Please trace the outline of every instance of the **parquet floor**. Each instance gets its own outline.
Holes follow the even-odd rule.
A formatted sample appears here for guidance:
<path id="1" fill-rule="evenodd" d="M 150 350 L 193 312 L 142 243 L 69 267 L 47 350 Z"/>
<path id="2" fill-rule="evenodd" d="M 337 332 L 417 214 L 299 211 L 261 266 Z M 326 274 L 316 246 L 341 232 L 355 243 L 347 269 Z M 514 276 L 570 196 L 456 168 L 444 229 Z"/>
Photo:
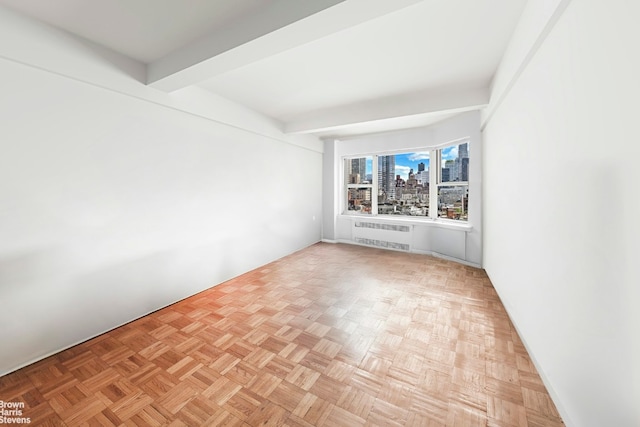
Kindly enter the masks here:
<path id="1" fill-rule="evenodd" d="M 0 401 L 26 403 L 22 413 L 35 425 L 158 426 L 162 425 L 287 426 L 563 426 L 562 422 L 492 286 L 484 271 L 432 257 L 353 246 L 320 243 L 239 277 L 13 373 L 0 378 Z"/>

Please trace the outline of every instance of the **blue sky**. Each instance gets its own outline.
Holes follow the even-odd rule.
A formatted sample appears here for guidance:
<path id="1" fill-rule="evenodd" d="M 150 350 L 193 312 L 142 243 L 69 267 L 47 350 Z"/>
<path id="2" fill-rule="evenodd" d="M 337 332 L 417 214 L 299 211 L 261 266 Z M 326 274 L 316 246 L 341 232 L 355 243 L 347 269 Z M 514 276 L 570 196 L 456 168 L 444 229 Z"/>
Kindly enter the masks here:
<path id="1" fill-rule="evenodd" d="M 429 167 L 429 152 L 419 152 L 417 153 L 400 154 L 395 156 L 395 167 L 396 175 L 400 175 L 404 180 L 408 179 L 408 174 L 412 168 L 415 174 L 418 170 L 418 163 L 424 163 L 426 171 Z"/>
<path id="2" fill-rule="evenodd" d="M 417 152 L 413 153 L 401 154 L 396 155 L 395 165 L 396 175 L 400 175 L 403 179 L 407 180 L 410 169 L 413 169 L 414 173 L 418 171 L 418 164 L 422 162 L 425 164 L 425 169 L 429 169 L 429 152 Z M 442 150 L 443 154 L 443 161 L 457 158 L 458 154 L 458 145 L 448 147 Z"/>
<path id="3" fill-rule="evenodd" d="M 425 164 L 425 170 L 429 169 L 429 151 L 417 152 L 401 154 L 396 154 L 395 165 L 395 174 L 406 180 L 411 169 L 413 169 L 414 173 L 418 171 L 418 164 L 422 162 Z M 443 161 L 456 159 L 458 155 L 458 145 L 443 148 Z M 367 160 L 367 174 L 372 174 L 372 169 L 371 160 Z"/>

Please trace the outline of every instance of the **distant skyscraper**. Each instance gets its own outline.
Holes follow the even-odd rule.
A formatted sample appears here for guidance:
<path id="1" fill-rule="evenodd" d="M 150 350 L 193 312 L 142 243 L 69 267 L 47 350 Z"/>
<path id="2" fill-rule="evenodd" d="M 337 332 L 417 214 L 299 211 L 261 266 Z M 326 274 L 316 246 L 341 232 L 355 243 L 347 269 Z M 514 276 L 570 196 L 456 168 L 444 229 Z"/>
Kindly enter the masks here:
<path id="1" fill-rule="evenodd" d="M 445 165 L 445 167 L 448 171 L 448 180 L 446 181 L 458 181 L 459 179 L 458 173 L 459 169 L 458 164 L 459 164 L 459 160 L 457 159 L 455 160 L 446 160 Z M 443 182 L 444 180 L 444 175 L 443 177 Z"/>
<path id="2" fill-rule="evenodd" d="M 469 181 L 469 175 L 468 173 L 469 169 L 469 162 L 468 143 L 464 143 L 459 145 L 458 150 L 458 157 L 459 177 L 458 175 L 460 181 Z"/>
<path id="3" fill-rule="evenodd" d="M 359 174 L 360 176 L 360 180 L 363 181 L 366 179 L 366 158 L 356 158 L 351 160 L 351 174 Z"/>
<path id="4" fill-rule="evenodd" d="M 458 148 L 458 157 L 462 159 L 463 158 L 467 158 L 469 157 L 468 150 L 468 143 L 463 143 L 465 144 L 460 144 Z"/>
<path id="5" fill-rule="evenodd" d="M 429 182 L 429 173 L 428 169 L 421 171 L 416 174 L 416 178 L 418 179 L 419 183 L 423 185 L 427 185 Z"/>
<path id="6" fill-rule="evenodd" d="M 442 173 L 441 177 L 441 181 L 444 182 L 449 182 L 450 180 L 450 169 L 445 167 L 446 168 L 442 168 L 441 174 Z"/>
<path id="7" fill-rule="evenodd" d="M 418 172 L 421 172 L 425 170 L 425 164 L 422 162 L 421 161 L 418 165 Z"/>
<path id="8" fill-rule="evenodd" d="M 466 157 L 461 159 L 461 181 L 469 181 L 469 159 L 470 158 Z"/>
<path id="9" fill-rule="evenodd" d="M 378 183 L 379 191 L 383 196 L 383 201 L 395 198 L 395 158 L 394 154 L 389 156 L 378 156 Z"/>

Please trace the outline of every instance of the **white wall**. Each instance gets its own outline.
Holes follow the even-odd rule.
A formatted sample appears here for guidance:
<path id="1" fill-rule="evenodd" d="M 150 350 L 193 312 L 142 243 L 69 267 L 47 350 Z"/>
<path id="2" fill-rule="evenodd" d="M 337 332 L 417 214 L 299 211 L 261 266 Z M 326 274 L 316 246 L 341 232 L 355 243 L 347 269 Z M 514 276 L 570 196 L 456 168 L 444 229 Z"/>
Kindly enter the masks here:
<path id="1" fill-rule="evenodd" d="M 0 133 L 0 375 L 8 372 L 318 241 L 321 233 L 322 143 L 315 139 L 283 136 L 276 123 L 236 105 L 194 88 L 170 95 L 152 91 L 102 57 L 88 44 L 0 8 Z"/>
<path id="2" fill-rule="evenodd" d="M 567 426 L 640 426 L 640 296 L 639 242 L 638 221 L 640 210 L 637 187 L 640 180 L 638 132 L 640 57 L 638 51 L 640 3 L 620 0 L 607 2 L 583 1 L 556 1 L 558 12 L 547 27 L 530 25 L 540 15 L 552 16 L 544 2 L 529 2 L 502 70 L 498 72 L 484 133 L 484 266 L 536 364 Z M 530 47 L 534 48 L 518 74 L 512 58 Z M 531 42 L 540 34 L 537 45 Z M 504 83 L 514 76 L 513 84 Z"/>
<path id="3" fill-rule="evenodd" d="M 469 168 L 470 177 L 469 220 L 470 229 L 450 227 L 437 227 L 438 223 L 431 221 L 417 221 L 406 218 L 377 217 L 376 222 L 411 222 L 414 228 L 411 247 L 416 252 L 440 254 L 473 265 L 481 266 L 482 260 L 482 212 L 481 208 L 482 192 L 482 176 L 481 171 L 482 143 L 480 129 L 480 113 L 472 110 L 428 127 L 348 138 L 349 139 L 325 141 L 323 189 L 324 195 L 323 215 L 324 219 L 323 238 L 329 240 L 346 241 L 351 239 L 350 231 L 350 222 L 354 220 L 354 216 L 342 215 L 340 195 L 343 191 L 339 168 L 343 157 L 361 154 L 382 153 L 393 151 L 402 151 L 423 150 L 463 138 L 469 138 L 470 163 Z M 446 250 L 452 240 L 461 242 L 459 247 Z"/>

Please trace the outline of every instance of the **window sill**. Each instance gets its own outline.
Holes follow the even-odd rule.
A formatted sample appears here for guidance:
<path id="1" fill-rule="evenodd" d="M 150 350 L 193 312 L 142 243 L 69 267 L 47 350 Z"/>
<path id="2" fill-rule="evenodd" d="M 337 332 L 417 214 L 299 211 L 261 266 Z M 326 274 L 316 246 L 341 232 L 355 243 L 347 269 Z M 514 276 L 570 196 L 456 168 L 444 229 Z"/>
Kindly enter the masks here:
<path id="1" fill-rule="evenodd" d="M 341 214 L 340 217 L 350 219 L 364 219 L 375 222 L 394 224 L 406 224 L 423 226 L 443 228 L 462 231 L 469 232 L 473 229 L 473 226 L 467 222 L 461 223 L 455 220 L 423 218 L 418 219 L 415 217 L 404 217 L 388 216 L 364 214 Z"/>

